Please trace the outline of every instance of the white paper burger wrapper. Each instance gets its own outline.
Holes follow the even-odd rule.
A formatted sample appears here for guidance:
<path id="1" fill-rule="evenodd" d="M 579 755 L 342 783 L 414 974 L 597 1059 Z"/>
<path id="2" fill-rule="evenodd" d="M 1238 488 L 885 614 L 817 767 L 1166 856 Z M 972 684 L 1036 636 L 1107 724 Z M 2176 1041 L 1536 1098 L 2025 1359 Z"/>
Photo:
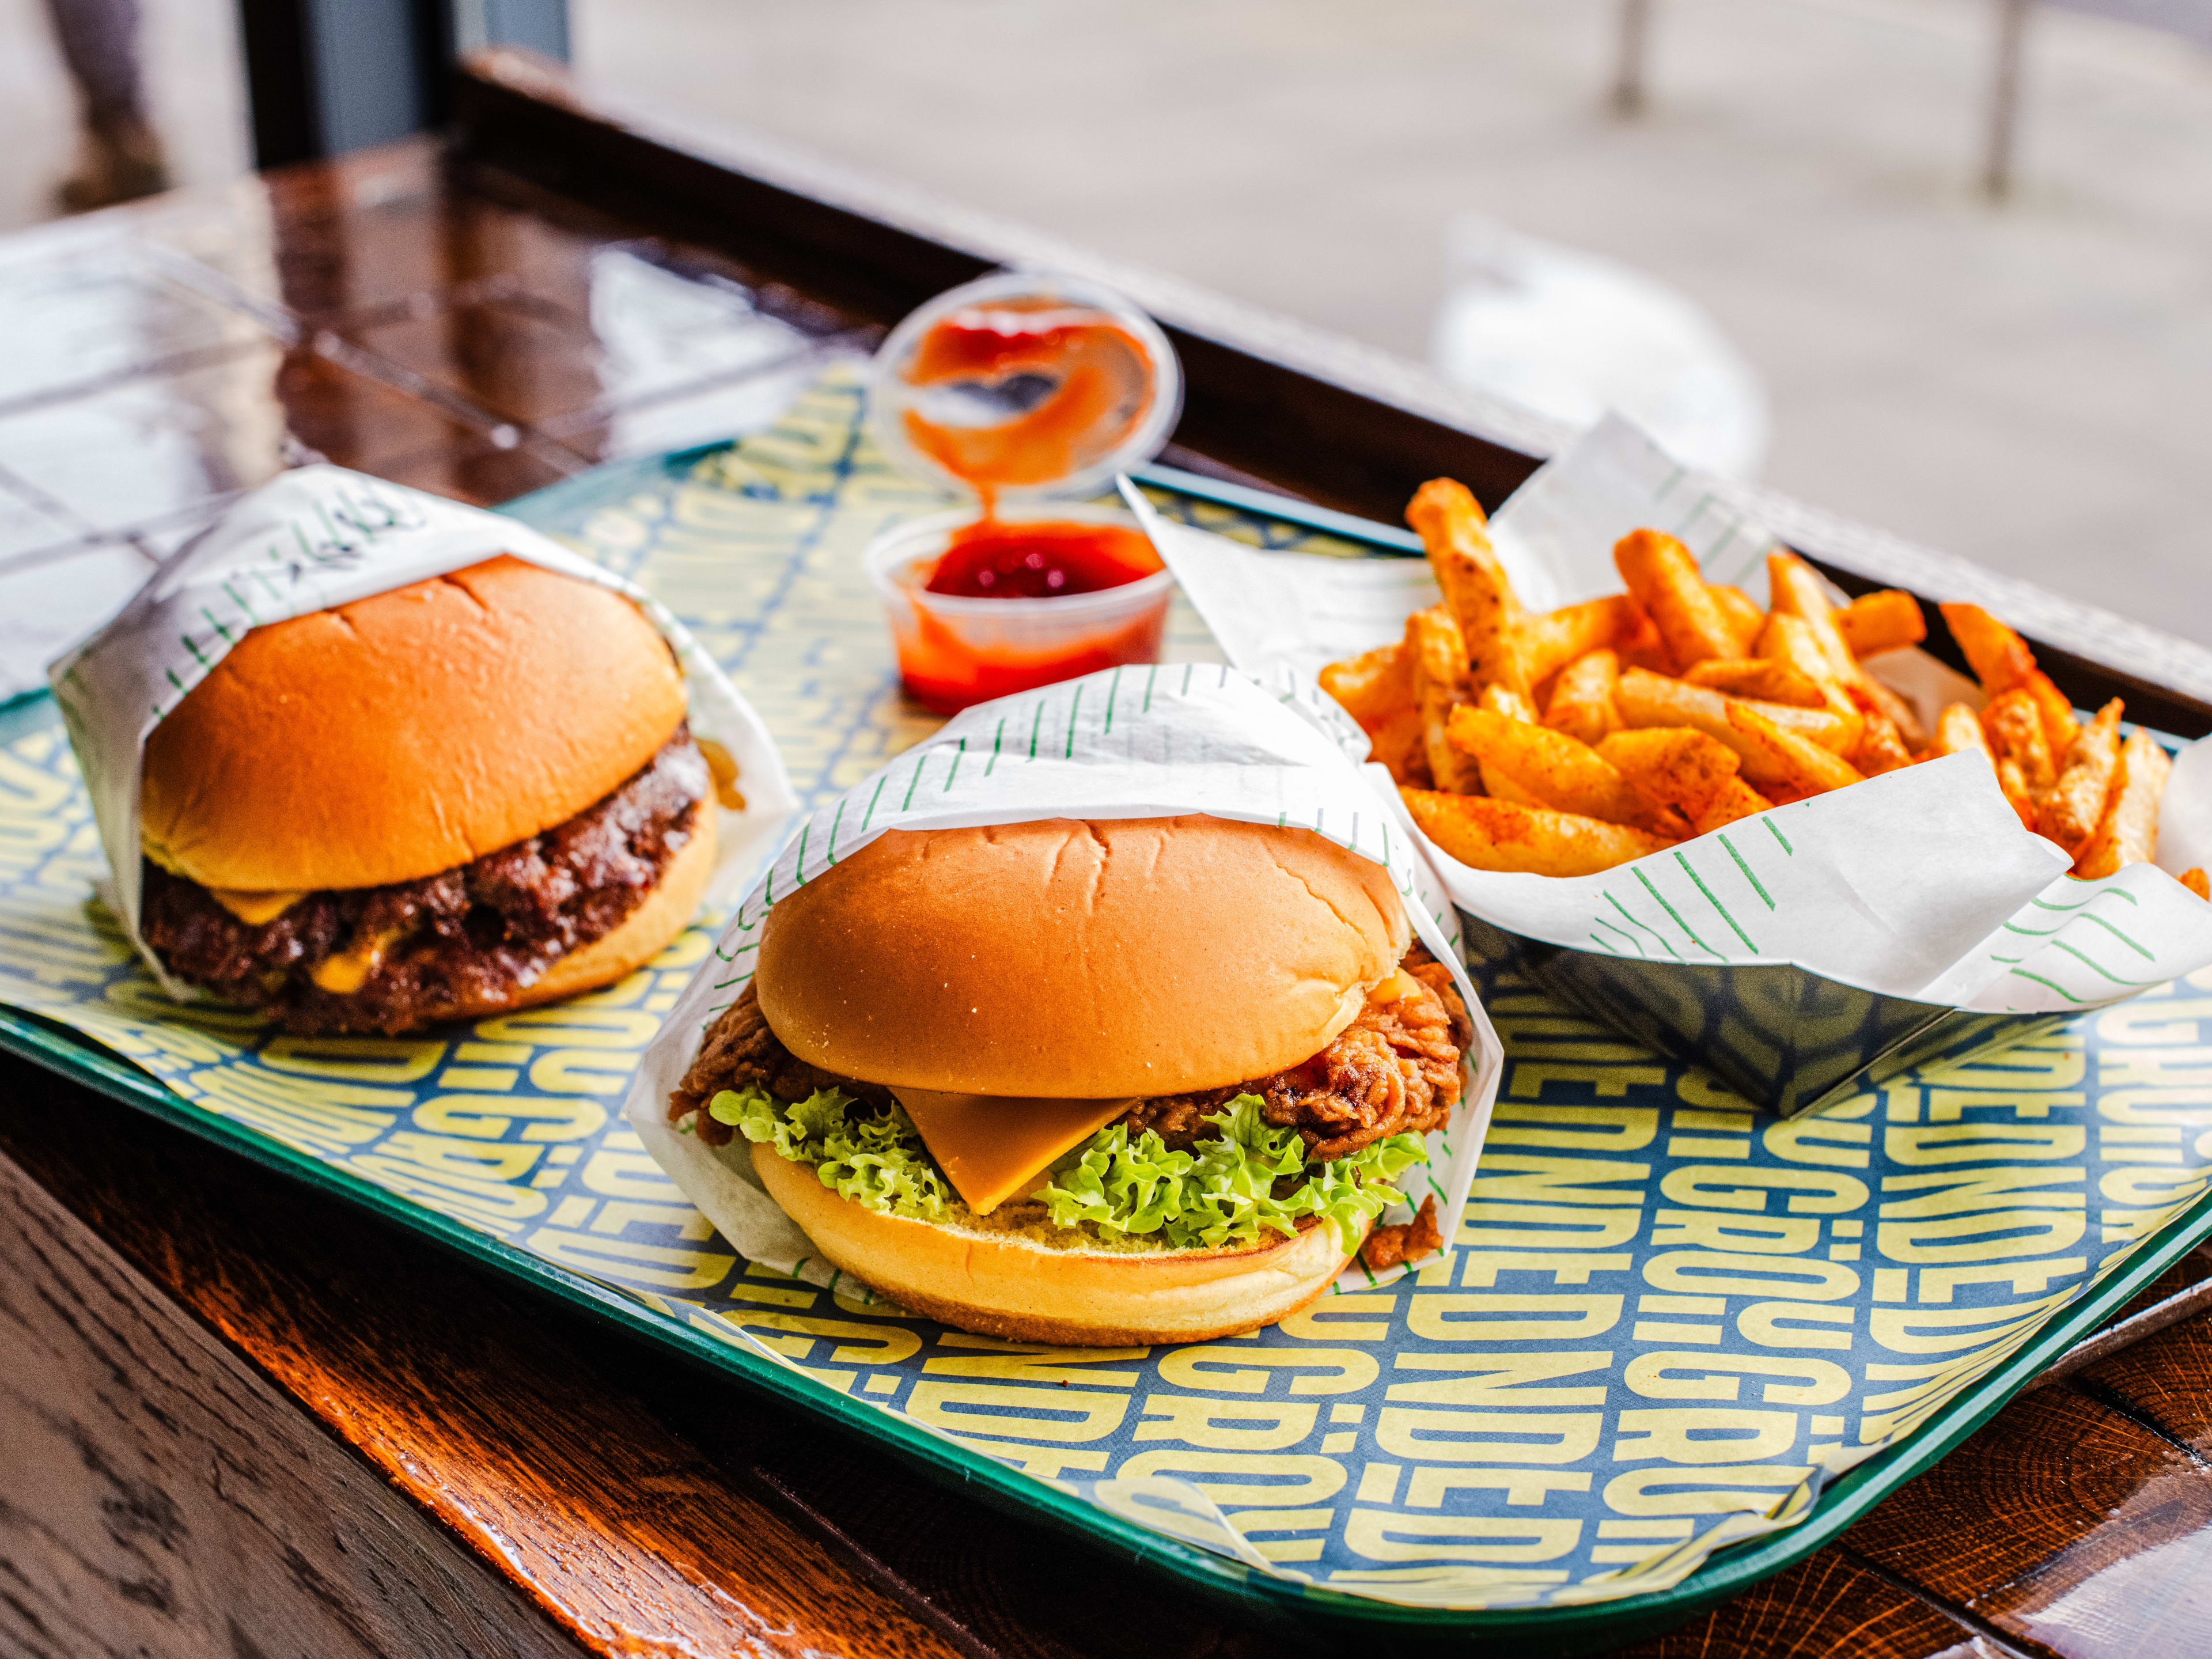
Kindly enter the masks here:
<path id="1" fill-rule="evenodd" d="M 141 864 L 139 807 L 143 747 L 150 732 L 251 629 L 464 568 L 504 553 L 623 594 L 636 604 L 673 647 L 686 675 L 692 732 L 720 744 L 737 763 L 743 810 L 719 808 L 717 864 L 707 902 L 726 907 L 780 842 L 798 808 L 794 793 L 767 729 L 722 672 L 666 609 L 635 586 L 517 521 L 326 464 L 292 471 L 240 499 L 220 520 L 167 562 L 111 621 L 50 666 L 49 677 L 82 769 L 113 877 L 112 902 L 166 990 L 184 1000 L 198 994 L 167 975 L 140 939 Z"/>
<path id="2" fill-rule="evenodd" d="M 1177 664 L 1115 669 L 972 708 L 810 817 L 726 927 L 714 957 L 689 985 L 647 1052 L 624 1109 L 655 1160 L 743 1255 L 824 1285 L 837 1274 L 760 1185 L 741 1136 L 718 1151 L 667 1121 L 666 1099 L 696 1057 L 706 1032 L 749 983 L 763 923 L 772 906 L 889 830 L 925 830 L 1063 818 L 1104 820 L 1197 815 L 1310 830 L 1384 867 L 1395 882 L 1418 938 L 1450 970 L 1474 1024 L 1475 1040 L 1462 1066 L 1467 1086 L 1447 1127 L 1426 1136 L 1430 1164 L 1407 1170 L 1400 1182 L 1415 1206 L 1432 1193 L 1448 1255 L 1473 1181 L 1503 1067 L 1503 1050 L 1464 973 L 1450 902 L 1417 846 L 1344 749 L 1330 714 L 1298 697 L 1285 700 L 1223 665 Z M 1347 1290 L 1389 1280 L 1404 1270 L 1371 1275 L 1355 1260 L 1340 1282 Z M 1394 1206 L 1384 1222 L 1410 1219 L 1412 1208 Z"/>
<path id="3" fill-rule="evenodd" d="M 1524 938 L 1618 959 L 1694 965 L 1784 963 L 1881 996 L 2000 1014 L 2074 1012 L 2119 1000 L 2212 963 L 2212 910 L 2167 874 L 2205 860 L 2212 834 L 2173 822 L 2196 805 L 2212 805 L 2212 753 L 2198 744 L 2182 751 L 2169 791 L 2160 861 L 2087 884 L 2068 878 L 2066 856 L 2020 824 L 1986 763 L 1967 755 L 1919 764 L 1787 806 L 1595 876 L 1566 878 L 1472 870 L 1420 839 L 1455 903 L 1471 915 Z M 1528 479 L 1492 520 L 1492 541 L 1525 605 L 1540 611 L 1621 591 L 1611 550 L 1631 530 L 1652 526 L 1682 538 L 1712 580 L 1765 595 L 1764 557 L 1774 539 L 1728 505 L 1721 487 L 1675 463 L 1629 422 L 1613 416 Z M 1122 490 L 1232 665 L 1256 676 L 1280 672 L 1307 686 L 1323 665 L 1400 638 L 1407 615 L 1439 598 L 1424 562 L 1270 553 L 1162 518 L 1126 483 Z M 1980 690 L 1917 648 L 1875 658 L 1869 667 L 1908 698 L 1929 727 L 1947 702 L 1984 702 Z"/>

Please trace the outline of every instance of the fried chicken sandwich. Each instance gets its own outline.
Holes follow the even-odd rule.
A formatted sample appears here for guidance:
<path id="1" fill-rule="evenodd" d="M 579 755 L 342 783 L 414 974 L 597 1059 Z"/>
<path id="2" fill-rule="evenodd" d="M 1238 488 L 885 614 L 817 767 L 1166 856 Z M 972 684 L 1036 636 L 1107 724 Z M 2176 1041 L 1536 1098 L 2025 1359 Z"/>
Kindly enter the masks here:
<path id="1" fill-rule="evenodd" d="M 1062 820 L 881 835 L 775 903 L 764 923 L 754 979 L 719 1018 L 668 1104 L 678 1127 L 742 1157 L 828 1261 L 904 1307 L 958 1327 L 1015 1339 L 1097 1345 L 1196 1340 L 1270 1324 L 1318 1297 L 1360 1246 L 1459 1099 L 1469 1019 L 1446 969 L 1416 945 L 1397 891 L 1382 869 L 1308 831 L 1197 817 L 1093 822 Z"/>
<path id="2" fill-rule="evenodd" d="M 172 975 L 304 1032 L 391 1032 L 543 1002 L 616 981 L 657 953 L 692 916 L 714 865 L 714 772 L 689 732 L 684 680 L 665 641 L 629 599 L 584 580 L 505 556 L 454 573 L 250 630 L 153 730 L 145 744 L 141 787 L 142 937 Z"/>

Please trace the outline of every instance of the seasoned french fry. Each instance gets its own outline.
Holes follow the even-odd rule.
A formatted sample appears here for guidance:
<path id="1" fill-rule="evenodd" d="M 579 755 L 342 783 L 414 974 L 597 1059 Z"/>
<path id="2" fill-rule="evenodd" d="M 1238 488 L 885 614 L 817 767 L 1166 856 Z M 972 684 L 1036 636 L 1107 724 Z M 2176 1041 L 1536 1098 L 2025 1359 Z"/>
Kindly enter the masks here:
<path id="1" fill-rule="evenodd" d="M 1557 876 L 1595 874 L 1673 845 L 1671 841 L 1633 828 L 1563 812 L 1492 799 L 1405 788 L 1401 792 L 1417 825 L 1445 854 L 1476 869 Z"/>
<path id="2" fill-rule="evenodd" d="M 1912 757 L 1895 723 L 1886 716 L 1877 714 L 1868 716 L 1859 744 L 1849 758 L 1856 769 L 1869 777 L 1911 765 Z"/>
<path id="3" fill-rule="evenodd" d="M 1544 724 L 1593 745 L 1620 727 L 1621 721 L 1613 699 L 1620 672 L 1619 659 L 1613 650 L 1601 647 L 1585 653 L 1559 671 L 1544 716 Z"/>
<path id="4" fill-rule="evenodd" d="M 2034 828 L 2072 856 L 2078 856 L 2101 822 L 2118 766 L 2120 747 L 2118 726 L 2124 706 L 2118 698 L 2109 701 L 2092 721 L 2081 730 L 2059 769 L 2057 778 L 2041 805 Z"/>
<path id="5" fill-rule="evenodd" d="M 1984 689 L 1993 697 L 2020 685 L 2036 668 L 2035 659 L 2025 641 L 2015 631 L 1976 605 L 1945 602 L 1938 606 L 1954 638 Z"/>
<path id="6" fill-rule="evenodd" d="M 1429 768 L 1425 741 L 1425 726 L 1419 710 L 1409 705 L 1379 727 L 1370 732 L 1371 758 L 1387 767 L 1395 782 L 1430 787 L 1433 781 Z"/>
<path id="7" fill-rule="evenodd" d="M 1526 696 L 1531 683 L 1519 657 L 1517 635 L 1524 614 L 1485 532 L 1483 511 L 1466 486 L 1449 479 L 1434 479 L 1420 486 L 1407 511 L 1407 520 L 1420 537 L 1446 601 L 1458 623 L 1476 685 L 1498 684 Z"/>
<path id="8" fill-rule="evenodd" d="M 1945 707 L 1924 759 L 1961 752 L 1975 752 L 1995 763 L 1978 714 L 1966 703 L 1954 702 Z"/>
<path id="9" fill-rule="evenodd" d="M 2212 881 L 2208 881 L 2206 872 L 2201 868 L 2191 868 L 2178 878 L 2181 884 L 2201 899 L 2212 902 Z"/>
<path id="10" fill-rule="evenodd" d="M 1483 685 L 1476 696 L 1477 706 L 1508 719 L 1535 724 L 1539 720 L 1532 699 L 1496 684 Z"/>
<path id="11" fill-rule="evenodd" d="M 1802 625 L 1830 668 L 1831 706 L 1885 717 L 1895 723 L 1908 748 L 1923 742 L 1926 736 L 1908 703 L 1864 671 L 1845 642 L 1840 627 L 1841 612 L 1831 604 L 1819 576 L 1795 554 L 1770 554 L 1768 562 L 1776 617 L 1788 614 Z M 1794 641 L 1797 636 L 1793 629 L 1786 631 Z"/>
<path id="12" fill-rule="evenodd" d="M 1856 665 L 1835 623 L 1835 610 L 1819 576 L 1796 555 L 1786 552 L 1774 552 L 1767 559 L 1772 612 L 1796 617 L 1807 624 L 1838 683 L 1848 685 L 1856 676 Z"/>
<path id="13" fill-rule="evenodd" d="M 2069 750 L 2080 730 L 2069 700 L 2039 667 L 2027 644 L 2014 630 L 1976 605 L 1949 603 L 1939 606 L 1952 633 L 1977 678 L 1992 699 L 2014 689 L 2027 689 L 2035 702 L 2051 753 L 2063 756 Z"/>
<path id="14" fill-rule="evenodd" d="M 1825 686 L 1835 684 L 1836 669 L 1823 651 L 1812 625 L 1796 615 L 1778 610 L 1769 614 L 1754 643 L 1753 655 L 1757 659 L 1778 661 L 1790 666 L 1799 674 Z"/>
<path id="15" fill-rule="evenodd" d="M 1377 647 L 1352 659 L 1326 665 L 1317 676 L 1321 685 L 1370 735 L 1413 704 L 1411 661 L 1401 641 Z"/>
<path id="16" fill-rule="evenodd" d="M 1928 735 L 1910 703 L 1904 697 L 1863 667 L 1857 680 L 1848 690 L 1853 701 L 1869 718 L 1878 715 L 1887 718 L 1897 726 L 1907 750 L 1917 750 L 1925 744 Z"/>
<path id="17" fill-rule="evenodd" d="M 2129 737 L 2121 751 L 2118 775 L 2100 826 L 2075 861 L 2072 873 L 2087 880 L 2111 875 L 2126 864 L 2153 861 L 2156 850 L 2160 799 L 2171 770 L 2171 757 L 2148 734 L 2139 728 Z"/>
<path id="18" fill-rule="evenodd" d="M 2008 759 L 2018 764 L 2028 794 L 2039 798 L 2053 782 L 2057 773 L 2033 698 L 2024 688 L 2017 688 L 1996 697 L 1983 712 L 1982 720 L 1991 750 L 2001 763 Z"/>
<path id="19" fill-rule="evenodd" d="M 1482 510 L 1465 487 L 1443 478 L 1424 484 L 1409 507 L 1446 600 L 1408 619 L 1403 641 L 1328 666 L 1321 682 L 1362 726 L 1425 832 L 1444 851 L 1480 869 L 1562 875 L 1597 872 L 1741 820 L 1929 758 L 1976 753 L 2022 823 L 2069 853 L 2076 876 L 2098 876 L 2155 854 L 2159 801 L 2172 762 L 2142 733 L 2120 744 L 2117 698 L 2084 727 L 2021 635 L 1975 605 L 1946 605 L 1943 616 L 1989 696 L 1985 710 L 1951 703 L 1929 734 L 1905 696 L 1869 673 L 1862 659 L 1904 650 L 1925 638 L 1928 621 L 1913 595 L 1891 589 L 1840 605 L 1810 564 L 1786 550 L 1768 556 L 1771 611 L 1765 613 L 1738 587 L 1705 583 L 1682 544 L 1655 529 L 1632 532 L 1613 550 L 1627 592 L 1532 615 L 1522 611 L 1486 534 Z M 2212 904 L 2212 880 L 2194 870 L 2181 879 Z"/>
<path id="20" fill-rule="evenodd" d="M 1736 655 L 1748 655 L 1765 623 L 1765 615 L 1746 592 L 1734 585 L 1707 584 L 1708 591 L 1729 623 L 1738 647 Z"/>
<path id="21" fill-rule="evenodd" d="M 2020 761 L 2006 755 L 1996 758 L 1996 775 L 2001 789 L 2026 828 L 2033 830 L 2037 818 L 2038 807 L 2034 796 L 2028 786 Z"/>
<path id="22" fill-rule="evenodd" d="M 1468 676 L 1461 633 L 1447 606 L 1439 605 L 1418 612 L 1409 618 L 1407 641 L 1412 658 L 1412 684 L 1422 724 L 1423 748 L 1431 777 L 1440 789 L 1472 791 L 1479 787 L 1479 775 L 1473 763 L 1448 743 L 1445 726 L 1451 708 L 1469 699 Z"/>
<path id="23" fill-rule="evenodd" d="M 2081 730 L 2070 701 L 2039 669 L 2031 673 L 2021 688 L 2033 696 L 2045 734 L 2047 744 L 2054 757 L 2066 755 Z"/>
<path id="24" fill-rule="evenodd" d="M 1653 727 L 1616 732 L 1596 746 L 1599 756 L 1643 793 L 1655 800 L 1676 807 L 1695 820 L 1737 775 L 1741 761 L 1733 749 L 1705 732 L 1690 727 Z"/>
<path id="25" fill-rule="evenodd" d="M 1480 773 L 1484 795 L 1498 801 L 1549 809 L 1549 804 L 1534 793 L 1521 787 L 1503 774 L 1486 769 Z"/>
<path id="26" fill-rule="evenodd" d="M 1694 558 L 1678 539 L 1655 531 L 1639 528 L 1621 539 L 1614 547 L 1614 562 L 1632 596 L 1653 621 L 1678 670 L 1710 659 L 1729 659 L 1742 653 L 1731 622 L 1701 578 Z"/>
<path id="27" fill-rule="evenodd" d="M 1795 707 L 1815 708 L 1827 706 L 1828 697 L 1822 684 L 1787 661 L 1768 658 L 1747 658 L 1731 660 L 1714 659 L 1694 665 L 1681 677 L 1687 684 L 1711 688 L 1732 696 L 1764 700 Z"/>
<path id="28" fill-rule="evenodd" d="M 1759 812 L 1769 810 L 1776 804 L 1739 778 L 1730 778 L 1692 821 L 1694 832 L 1701 836 Z"/>
<path id="29" fill-rule="evenodd" d="M 1532 689 L 1591 651 L 1614 646 L 1635 634 L 1643 623 L 1642 613 L 1627 594 L 1607 597 L 1524 617 L 1518 633 L 1522 669 Z"/>
<path id="30" fill-rule="evenodd" d="M 1657 830 L 1662 828 L 1655 805 L 1588 744 L 1548 727 L 1505 717 L 1487 709 L 1464 707 L 1453 710 L 1449 725 L 1449 739 L 1481 762 L 1486 780 L 1500 775 L 1543 805 L 1565 812 Z"/>
<path id="31" fill-rule="evenodd" d="M 1795 732 L 1789 731 L 1749 702 L 1730 699 L 1725 714 L 1735 740 L 1722 738 L 1738 751 L 1745 775 L 1759 785 L 1771 782 L 1797 797 L 1823 793 L 1861 781 L 1862 775 L 1841 757 Z"/>
<path id="32" fill-rule="evenodd" d="M 1917 644 L 1925 638 L 1926 626 L 1917 599 L 1902 590 L 1884 590 L 1859 597 L 1834 615 L 1836 625 L 1844 644 L 1855 659 L 1862 659 L 1881 653 Z"/>
<path id="33" fill-rule="evenodd" d="M 1618 643 L 1615 649 L 1623 667 L 1638 667 L 1662 674 L 1672 674 L 1673 664 L 1664 641 L 1652 620 L 1630 600 L 1636 621 L 1634 630 Z"/>
<path id="34" fill-rule="evenodd" d="M 1638 669 L 1623 672 L 1615 690 L 1615 704 L 1626 726 L 1692 726 L 1735 746 L 1724 711 L 1732 699 L 1721 693 Z M 1805 709 L 1762 701 L 1746 704 L 1782 726 L 1838 754 L 1856 745 L 1863 721 L 1855 711 L 1847 717 L 1826 709 Z"/>
<path id="35" fill-rule="evenodd" d="M 1778 610 L 1771 614 L 1753 648 L 1758 658 L 1781 662 L 1819 686 L 1826 709 L 1850 722 L 1849 745 L 1855 748 L 1864 714 L 1850 691 L 1848 681 L 1838 674 L 1834 664 L 1823 648 L 1814 626 L 1796 614 Z"/>
<path id="36" fill-rule="evenodd" d="M 1495 684 L 1484 685 L 1477 694 L 1474 708 L 1511 722 L 1534 724 L 1537 717 L 1528 700 L 1502 686 Z M 1519 784 L 1512 776 L 1486 762 L 1477 762 L 1482 793 L 1502 799 L 1534 805 L 1550 805 L 1553 803 Z"/>

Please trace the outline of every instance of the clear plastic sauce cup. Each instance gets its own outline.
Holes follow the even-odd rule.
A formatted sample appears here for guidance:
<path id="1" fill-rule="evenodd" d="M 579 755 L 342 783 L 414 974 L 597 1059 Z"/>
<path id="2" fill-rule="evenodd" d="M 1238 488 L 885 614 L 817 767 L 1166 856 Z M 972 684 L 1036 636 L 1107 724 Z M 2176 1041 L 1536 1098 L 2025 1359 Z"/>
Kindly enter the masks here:
<path id="1" fill-rule="evenodd" d="M 1174 580 L 1164 567 L 1136 580 L 1088 592 L 1048 598 L 970 598 L 927 592 L 926 584 L 957 532 L 975 521 L 972 511 L 962 510 L 911 522 L 876 538 L 863 556 L 867 575 L 883 599 L 905 687 L 922 704 L 942 714 L 1109 667 L 1158 661 Z M 1012 526 L 1030 520 L 1137 527 L 1133 515 L 1117 507 L 1041 502 L 1000 509 L 1000 520 Z"/>
<path id="2" fill-rule="evenodd" d="M 1086 280 L 1010 271 L 941 294 L 903 320 L 877 354 L 872 374 L 870 417 L 879 447 L 902 472 L 975 496 L 978 507 L 899 526 L 879 538 L 862 555 L 869 578 L 883 599 L 905 685 L 916 699 L 941 714 L 1114 665 L 1158 661 L 1173 579 L 1144 543 L 1133 517 L 1118 507 L 1072 503 L 1158 451 L 1180 412 L 1180 366 L 1158 326 L 1127 301 Z"/>

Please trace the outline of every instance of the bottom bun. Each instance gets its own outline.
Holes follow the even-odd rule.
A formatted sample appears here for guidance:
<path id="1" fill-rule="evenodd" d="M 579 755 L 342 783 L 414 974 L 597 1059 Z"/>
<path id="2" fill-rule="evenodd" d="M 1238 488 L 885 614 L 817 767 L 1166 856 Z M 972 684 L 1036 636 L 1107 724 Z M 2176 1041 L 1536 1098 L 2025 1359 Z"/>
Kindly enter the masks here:
<path id="1" fill-rule="evenodd" d="M 537 1006 L 613 983 L 655 957 L 694 917 L 713 873 L 716 850 L 714 810 L 710 801 L 699 807 L 695 832 L 663 869 L 660 879 L 638 907 L 616 930 L 556 959 L 538 980 L 504 996 L 465 999 L 425 1012 L 422 1023 L 471 1018 Z"/>
<path id="2" fill-rule="evenodd" d="M 872 1211 L 825 1188 L 812 1167 L 785 1159 L 766 1144 L 752 1146 L 753 1164 L 768 1191 L 831 1263 L 905 1308 L 947 1325 L 1004 1338 L 1068 1345 L 1121 1346 L 1204 1340 L 1257 1329 L 1298 1310 L 1322 1295 L 1348 1261 L 1331 1225 L 1317 1224 L 1280 1243 L 1237 1250 L 1141 1254 L 1057 1249 L 1020 1237 L 963 1231 Z"/>

